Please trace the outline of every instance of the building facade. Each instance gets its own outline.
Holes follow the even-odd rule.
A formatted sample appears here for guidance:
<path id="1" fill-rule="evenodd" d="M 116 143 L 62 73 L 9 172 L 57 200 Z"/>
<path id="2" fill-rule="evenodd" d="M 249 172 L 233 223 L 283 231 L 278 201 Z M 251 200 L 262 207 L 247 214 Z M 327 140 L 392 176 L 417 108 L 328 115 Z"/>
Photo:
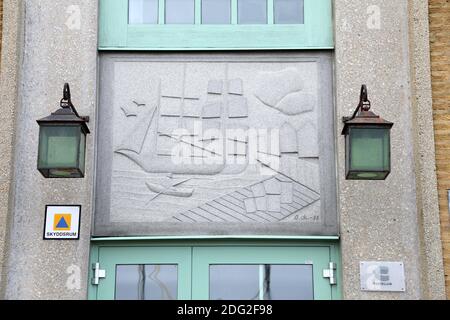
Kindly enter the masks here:
<path id="1" fill-rule="evenodd" d="M 447 72 L 443 68 L 446 49 L 438 43 L 446 40 L 438 28 L 447 24 L 448 3 L 419 1 L 355 1 L 339 0 L 183 1 L 175 5 L 173 0 L 27 1 L 3 0 L 4 10 L 0 91 L 2 120 L 0 154 L 2 160 L 0 210 L 1 295 L 7 299 L 239 299 L 445 299 L 444 267 L 448 218 L 445 187 L 445 125 Z M 362 83 L 367 85 L 372 111 L 393 123 L 390 139 L 390 173 L 386 180 L 346 180 L 346 146 L 342 118 L 351 116 L 358 104 Z M 69 174 L 65 170 L 37 169 L 38 152 L 50 154 L 50 142 L 43 148 L 37 121 L 58 109 L 64 83 L 70 83 L 73 103 L 81 116 L 89 116 L 83 179 L 52 179 L 42 176 Z M 72 240 L 48 240 L 63 231 L 76 234 Z M 63 161 L 70 156 L 69 148 L 61 153 L 55 148 L 53 158 Z M 69 144 L 68 135 L 56 135 L 52 143 Z M 372 160 L 378 154 L 371 148 L 359 160 Z"/>
<path id="2" fill-rule="evenodd" d="M 446 280 L 447 294 L 449 298 L 450 286 L 450 247 L 449 230 L 450 226 L 449 221 L 449 200 L 448 191 L 450 187 L 449 175 L 450 169 L 448 165 L 450 154 L 447 149 L 448 143 L 448 130 L 450 123 L 449 115 L 450 87 L 450 5 L 448 1 L 429 1 L 430 19 L 430 31 L 433 101 L 434 121 L 436 148 L 436 164 L 437 170 L 439 199 L 441 222 L 441 234 L 443 245 L 443 254 Z"/>

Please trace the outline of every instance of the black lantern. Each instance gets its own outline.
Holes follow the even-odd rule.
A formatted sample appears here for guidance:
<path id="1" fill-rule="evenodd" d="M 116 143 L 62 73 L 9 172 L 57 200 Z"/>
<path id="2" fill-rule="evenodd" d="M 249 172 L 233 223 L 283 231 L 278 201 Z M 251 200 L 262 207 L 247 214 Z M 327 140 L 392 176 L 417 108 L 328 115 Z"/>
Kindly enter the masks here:
<path id="1" fill-rule="evenodd" d="M 47 117 L 37 120 L 40 127 L 38 159 L 38 169 L 45 178 L 80 178 L 84 177 L 85 161 L 86 135 L 90 133 L 89 129 L 86 123 L 89 121 L 89 117 L 80 117 L 71 101 L 69 84 L 64 84 L 63 98 L 60 103 L 60 108 Z"/>
<path id="2" fill-rule="evenodd" d="M 346 179 L 351 180 L 385 180 L 390 173 L 391 169 L 390 144 L 390 133 L 393 123 L 387 121 L 370 111 L 371 104 L 368 98 L 367 88 L 364 84 L 361 89 L 360 101 L 358 106 L 352 117 L 348 117 L 344 118 L 344 128 L 342 133 L 346 139 Z"/>

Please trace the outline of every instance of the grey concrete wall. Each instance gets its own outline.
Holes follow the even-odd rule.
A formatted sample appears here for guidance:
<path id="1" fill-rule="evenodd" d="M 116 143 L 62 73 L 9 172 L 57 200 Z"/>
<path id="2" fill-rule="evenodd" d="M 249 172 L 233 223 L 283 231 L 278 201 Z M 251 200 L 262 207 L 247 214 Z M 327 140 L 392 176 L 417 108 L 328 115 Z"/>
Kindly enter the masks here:
<path id="1" fill-rule="evenodd" d="M 367 84 L 374 111 L 395 124 L 392 131 L 392 172 L 386 181 L 379 182 L 347 181 L 341 178 L 340 183 L 341 225 L 344 298 L 349 299 L 415 299 L 428 297 L 424 287 L 428 281 L 439 281 L 442 269 L 438 268 L 429 269 L 421 257 L 424 241 L 433 247 L 435 253 L 437 244 L 435 236 L 430 241 L 429 230 L 423 239 L 422 222 L 431 222 L 422 220 L 422 214 L 426 209 L 426 215 L 433 216 L 433 223 L 437 223 L 435 205 L 429 202 L 435 197 L 434 191 L 426 188 L 435 188 L 436 179 L 429 165 L 423 165 L 427 159 L 420 159 L 425 149 L 432 158 L 432 138 L 432 125 L 429 118 L 431 106 L 423 95 L 430 91 L 414 92 L 411 80 L 417 78 L 412 76 L 410 61 L 418 64 L 427 63 L 425 55 L 420 59 L 410 59 L 415 52 L 410 51 L 410 9 L 408 1 L 367 1 L 335 0 L 336 29 L 336 93 L 338 121 L 343 116 L 350 115 L 357 103 L 360 85 Z M 364 293 L 359 290 L 359 262 L 370 260 L 404 261 L 406 278 L 406 293 Z M 344 139 L 338 136 L 339 177 L 344 177 Z M 417 6 L 411 12 L 423 18 L 426 14 L 424 6 Z M 413 103 L 414 94 L 422 94 L 422 99 L 417 100 L 419 105 Z M 435 287 L 436 291 L 433 297 L 442 297 L 442 289 Z M 433 279 L 423 280 L 426 272 L 433 272 Z M 415 46 L 424 46 L 423 41 L 417 41 Z M 421 66 L 421 72 L 430 73 Z M 439 253 L 434 254 L 435 259 L 439 259 Z M 420 112 L 415 114 L 414 105 Z M 421 137 L 421 132 L 428 134 Z M 420 149 L 415 148 L 422 143 Z"/>
<path id="2" fill-rule="evenodd" d="M 5 263 L 8 241 L 10 202 L 10 189 L 12 177 L 13 146 L 15 127 L 15 118 L 17 102 L 18 74 L 21 54 L 22 32 L 22 1 L 6 0 L 0 5 L 4 5 L 3 16 L 3 34 L 1 48 L 2 46 L 0 61 L 0 121 L 2 125 L 0 127 L 0 232 L 0 300 L 4 295 L 6 271 Z"/>
<path id="3" fill-rule="evenodd" d="M 25 2 L 23 22 L 25 32 L 22 50 L 24 54 L 20 74 L 19 93 L 20 101 L 17 107 L 17 123 L 15 144 L 14 182 L 13 186 L 12 209 L 13 215 L 11 223 L 6 290 L 6 299 L 86 299 L 87 274 L 91 220 L 91 211 L 93 143 L 94 139 L 93 134 L 88 137 L 86 178 L 73 180 L 44 179 L 36 168 L 38 140 L 38 126 L 35 120 L 47 115 L 58 108 L 64 82 L 69 82 L 71 86 L 72 99 L 80 114 L 91 116 L 90 128 L 94 132 L 96 99 L 97 33 L 97 1 L 73 0 L 43 0 Z M 80 241 L 42 241 L 45 204 L 82 204 Z M 12 1 L 7 1 L 5 5 L 7 10 L 14 5 Z"/>
<path id="4" fill-rule="evenodd" d="M 433 120 L 430 55 L 428 1 L 409 0 L 410 36 L 410 57 L 412 92 L 412 104 L 415 141 L 416 181 L 418 193 L 417 201 L 418 211 L 418 221 L 421 246 L 420 254 L 422 261 L 422 297 L 428 299 L 445 299 L 445 285 L 440 223 L 435 154 L 435 145 L 433 131 Z"/>

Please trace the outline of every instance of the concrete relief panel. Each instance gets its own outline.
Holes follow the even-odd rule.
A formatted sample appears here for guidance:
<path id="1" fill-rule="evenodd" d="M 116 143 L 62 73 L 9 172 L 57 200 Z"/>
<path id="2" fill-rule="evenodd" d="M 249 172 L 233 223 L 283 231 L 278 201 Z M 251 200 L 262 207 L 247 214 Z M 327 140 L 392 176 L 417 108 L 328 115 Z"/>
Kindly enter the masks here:
<path id="1" fill-rule="evenodd" d="M 333 121 L 334 117 L 331 93 L 331 66 L 328 54 L 316 54 L 312 56 L 294 54 L 272 55 L 118 55 L 108 54 L 101 57 L 101 72 L 96 190 L 95 235 L 113 236 L 126 235 L 227 234 L 337 234 Z"/>

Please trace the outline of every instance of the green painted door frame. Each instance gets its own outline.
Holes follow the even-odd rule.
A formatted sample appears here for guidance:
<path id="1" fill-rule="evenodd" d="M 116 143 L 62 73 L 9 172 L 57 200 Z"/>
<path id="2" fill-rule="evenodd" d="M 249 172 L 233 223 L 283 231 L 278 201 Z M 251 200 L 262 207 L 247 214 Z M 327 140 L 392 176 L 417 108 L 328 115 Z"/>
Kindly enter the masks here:
<path id="1" fill-rule="evenodd" d="M 314 269 L 314 291 L 315 299 L 321 300 L 332 299 L 341 299 L 341 278 L 340 273 L 341 267 L 338 241 L 332 240 L 321 241 L 307 240 L 255 239 L 220 239 L 216 238 L 204 239 L 180 239 L 140 240 L 131 238 L 135 240 L 117 240 L 104 238 L 92 241 L 90 264 L 100 262 L 101 269 L 106 270 L 106 278 L 101 280 L 98 286 L 92 284 L 93 270 L 89 270 L 89 283 L 88 298 L 92 300 L 101 299 L 114 299 L 115 285 L 115 270 L 117 264 L 178 264 L 178 299 L 184 300 L 195 299 L 209 299 L 209 264 L 304 264 L 308 261 L 312 261 Z M 337 262 L 337 285 L 331 287 L 328 280 L 322 277 L 322 270 L 326 268 L 329 262 Z"/>

